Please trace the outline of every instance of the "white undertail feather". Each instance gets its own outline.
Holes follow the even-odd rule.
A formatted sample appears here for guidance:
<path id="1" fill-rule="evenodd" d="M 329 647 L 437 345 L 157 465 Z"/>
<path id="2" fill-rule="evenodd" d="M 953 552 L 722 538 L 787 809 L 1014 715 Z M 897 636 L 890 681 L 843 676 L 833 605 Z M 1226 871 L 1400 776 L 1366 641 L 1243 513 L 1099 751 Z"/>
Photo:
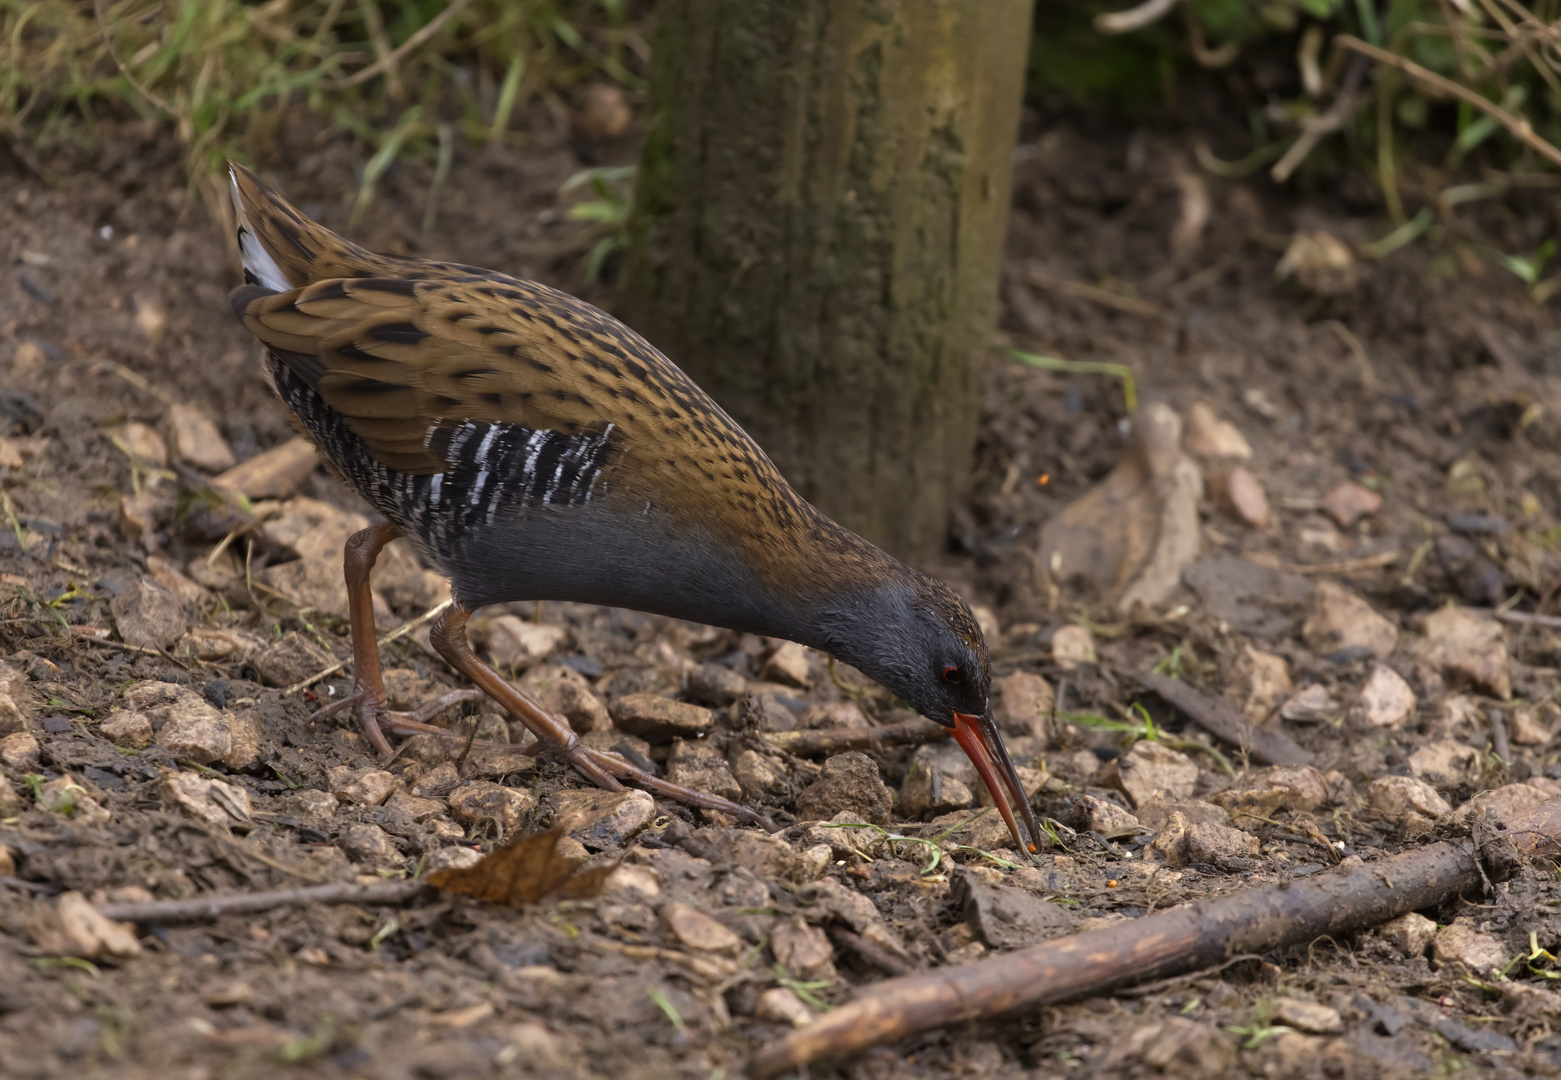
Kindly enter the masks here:
<path id="1" fill-rule="evenodd" d="M 230 170 L 233 200 L 238 226 L 237 233 L 243 267 L 261 286 L 279 292 L 291 291 L 295 286 L 289 282 L 274 258 L 264 247 L 256 235 L 248 220 L 236 177 Z"/>

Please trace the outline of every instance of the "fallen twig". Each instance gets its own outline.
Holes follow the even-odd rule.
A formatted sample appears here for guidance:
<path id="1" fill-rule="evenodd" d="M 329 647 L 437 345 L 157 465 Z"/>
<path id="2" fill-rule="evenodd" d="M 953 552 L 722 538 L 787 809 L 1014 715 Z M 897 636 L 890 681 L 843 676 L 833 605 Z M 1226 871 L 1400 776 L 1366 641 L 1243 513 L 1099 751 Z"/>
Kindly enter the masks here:
<path id="1" fill-rule="evenodd" d="M 1541 804 L 1480 846 L 1469 840 L 1439 842 L 1424 849 L 1349 869 L 1251 890 L 1067 937 L 971 964 L 877 983 L 868 993 L 759 1050 L 751 1063 L 750 1076 L 763 1080 L 822 1058 L 839 1057 L 952 1023 L 989 1018 L 1014 1010 L 1102 993 L 1120 985 L 1211 967 L 1242 953 L 1261 953 L 1380 924 L 1405 913 L 1442 904 L 1491 880 L 1506 878 L 1521 858 L 1552 857 L 1561 852 L 1561 797 Z"/>
<path id="2" fill-rule="evenodd" d="M 1305 765 L 1311 762 L 1313 756 L 1282 732 L 1257 726 L 1238 710 L 1222 699 L 1205 694 L 1185 682 L 1147 671 L 1136 676 L 1139 682 L 1174 706 L 1216 737 L 1245 750 L 1256 760 L 1275 765 Z"/>
<path id="3" fill-rule="evenodd" d="M 1025 266 L 1024 277 L 1029 284 L 1069 297 L 1088 301 L 1141 317 L 1155 318 L 1163 313 L 1161 306 L 1150 301 L 1122 295 L 1100 287 L 1047 273 L 1033 264 Z"/>
<path id="4" fill-rule="evenodd" d="M 1126 11 L 1105 13 L 1096 16 L 1093 21 L 1094 28 L 1100 33 L 1110 35 L 1124 34 L 1141 29 L 1161 19 L 1175 8 L 1178 0 L 1144 0 L 1146 1 Z"/>
<path id="5" fill-rule="evenodd" d="M 111 920 L 153 924 L 165 924 L 214 920 L 226 915 L 255 913 L 285 907 L 317 903 L 324 904 L 358 903 L 377 904 L 400 904 L 430 888 L 424 881 L 377 881 L 371 884 L 340 883 L 261 892 L 194 898 L 186 900 L 104 904 L 98 908 L 101 913 Z"/>
<path id="6" fill-rule="evenodd" d="M 1491 617 L 1498 621 L 1516 625 L 1538 626 L 1549 629 L 1561 629 L 1561 616 L 1487 608 L 1470 608 L 1471 611 Z"/>
<path id="7" fill-rule="evenodd" d="M 880 727 L 833 729 L 766 733 L 764 737 L 776 748 L 793 754 L 828 753 L 846 750 L 872 749 L 885 746 L 930 742 L 951 737 L 952 731 L 930 721 L 920 718 Z"/>

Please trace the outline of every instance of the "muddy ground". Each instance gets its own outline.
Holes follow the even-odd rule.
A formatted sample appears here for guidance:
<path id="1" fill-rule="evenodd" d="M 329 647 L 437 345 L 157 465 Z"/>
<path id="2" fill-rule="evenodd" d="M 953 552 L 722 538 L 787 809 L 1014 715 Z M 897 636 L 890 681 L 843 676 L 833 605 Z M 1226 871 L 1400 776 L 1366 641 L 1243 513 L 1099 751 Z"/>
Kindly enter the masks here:
<path id="1" fill-rule="evenodd" d="M 489 613 L 484 647 L 602 745 L 764 808 L 774 837 L 640 795 L 600 798 L 557 763 L 424 738 L 383 769 L 350 720 L 309 717 L 351 685 L 342 674 L 283 693 L 347 651 L 333 549 L 364 508 L 321 470 L 255 501 L 252 525 L 210 493 L 209 476 L 284 443 L 293 433 L 224 297 L 239 278 L 224 237 L 186 187 L 178 146 L 157 128 L 124 125 L 100 149 L 0 154 L 0 574 L 0 736 L 0 1072 L 9 1077 L 484 1076 L 737 1076 L 752 1049 L 873 981 L 1407 849 L 1468 825 L 1456 811 L 1482 791 L 1495 817 L 1560 792 L 1555 625 L 1491 618 L 1490 612 L 1552 613 L 1561 517 L 1561 320 L 1491 255 L 1533 252 L 1555 228 L 1555 199 L 1541 192 L 1460 208 L 1459 220 L 1382 259 L 1361 256 L 1384 216 L 1366 182 L 1330 186 L 1306 199 L 1197 170 L 1194 132 L 1107 131 L 1030 117 L 1018 169 L 1001 332 L 1034 353 L 1132 365 L 1140 397 L 1201 418 L 1195 559 L 1152 610 L 1121 615 L 1107 586 L 1080 581 L 1039 558 L 1038 529 L 1130 455 L 1120 384 L 996 360 L 975 476 L 943 572 L 988 612 L 1004 726 L 1061 846 L 1021 869 L 998 822 L 977 814 L 950 744 L 870 750 L 878 770 L 786 751 L 788 733 L 903 722 L 906 713 L 858 677 L 765 641 L 618 612 L 553 604 Z M 1396 925 L 1235 961 L 1218 972 L 915 1039 L 853 1060 L 814 1065 L 811 1076 L 1561 1075 L 1553 950 L 1561 941 L 1554 870 L 1533 867 L 1507 884 Z M 591 240 L 562 215 L 558 187 L 585 162 L 632 160 L 633 145 L 596 145 L 539 114 L 523 148 L 459 152 L 431 233 L 421 231 L 431 171 L 415 163 L 393 169 L 360 226 L 347 228 L 359 161 L 349 142 L 283 123 L 262 166 L 304 210 L 372 247 L 456 259 L 537 278 L 611 305 L 582 267 Z M 559 822 L 575 854 L 622 862 L 601 896 L 509 909 L 429 894 L 407 905 L 304 906 L 159 928 L 84 947 L 51 916 L 66 890 L 118 902 L 405 878 Z M 1311 765 L 1279 772 L 1208 736 L 1133 680 L 1157 663 L 1295 740 Z M 413 632 L 386 648 L 394 695 L 411 704 L 458 684 Z M 438 602 L 439 585 L 400 557 L 380 583 L 382 631 Z M 1295 234 L 1322 230 L 1342 241 L 1280 281 L 1274 270 Z M 521 741 L 490 705 L 444 714 L 454 732 Z M 218 438 L 175 422 L 185 404 L 215 421 Z M 905 843 L 871 829 L 819 828 L 877 817 Z"/>

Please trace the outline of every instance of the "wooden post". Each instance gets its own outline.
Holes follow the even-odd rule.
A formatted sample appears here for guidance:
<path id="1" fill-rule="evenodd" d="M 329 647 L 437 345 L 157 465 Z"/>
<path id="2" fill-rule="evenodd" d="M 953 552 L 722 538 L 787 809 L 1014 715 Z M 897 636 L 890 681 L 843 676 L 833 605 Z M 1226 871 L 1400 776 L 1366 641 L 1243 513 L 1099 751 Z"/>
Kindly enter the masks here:
<path id="1" fill-rule="evenodd" d="M 763 446 L 790 481 L 821 510 L 898 555 L 924 558 L 943 547 L 950 502 L 968 478 L 998 283 L 1033 3 L 1023 0 L 663 0 L 658 5 L 648 134 L 641 161 L 625 281 L 628 319 L 712 394 Z"/>

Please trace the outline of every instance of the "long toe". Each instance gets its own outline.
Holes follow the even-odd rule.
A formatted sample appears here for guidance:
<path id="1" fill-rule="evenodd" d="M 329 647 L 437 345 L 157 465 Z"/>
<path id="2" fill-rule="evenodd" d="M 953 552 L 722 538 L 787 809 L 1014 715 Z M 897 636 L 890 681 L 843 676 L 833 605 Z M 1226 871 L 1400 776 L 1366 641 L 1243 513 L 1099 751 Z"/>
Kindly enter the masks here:
<path id="1" fill-rule="evenodd" d="M 764 817 L 748 807 L 724 798 L 686 786 L 668 782 L 636 766 L 617 754 L 595 750 L 579 745 L 563 754 L 579 770 L 594 779 L 596 774 L 603 773 L 621 780 L 628 780 L 650 792 L 686 805 L 722 812 L 769 829 L 770 824 Z M 615 783 L 600 786 L 620 786 Z"/>

